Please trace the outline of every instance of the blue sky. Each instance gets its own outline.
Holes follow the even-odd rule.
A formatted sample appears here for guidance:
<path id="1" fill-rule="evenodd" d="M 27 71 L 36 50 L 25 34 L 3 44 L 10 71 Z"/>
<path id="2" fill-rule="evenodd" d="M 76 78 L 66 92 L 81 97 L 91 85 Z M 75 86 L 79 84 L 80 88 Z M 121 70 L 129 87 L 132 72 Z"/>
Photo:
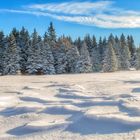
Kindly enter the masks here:
<path id="1" fill-rule="evenodd" d="M 0 30 L 3 30 L 7 35 L 13 27 L 17 27 L 19 29 L 24 25 L 31 33 L 35 27 L 41 35 L 47 30 L 50 20 L 54 23 L 58 36 L 63 35 L 61 34 L 69 35 L 75 38 L 79 36 L 83 37 L 87 33 L 96 35 L 99 39 L 99 36 L 108 36 L 111 32 L 115 35 L 119 35 L 123 33 L 127 35 L 129 34 L 133 35 L 137 45 L 140 43 L 140 0 L 89 0 L 85 1 L 79 0 L 58 0 L 0 0 Z"/>

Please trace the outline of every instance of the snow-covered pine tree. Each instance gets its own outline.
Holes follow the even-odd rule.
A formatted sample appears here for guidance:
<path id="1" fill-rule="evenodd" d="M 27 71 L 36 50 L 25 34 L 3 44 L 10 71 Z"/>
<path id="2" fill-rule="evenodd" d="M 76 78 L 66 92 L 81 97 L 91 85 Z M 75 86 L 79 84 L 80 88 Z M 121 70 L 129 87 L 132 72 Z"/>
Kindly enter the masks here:
<path id="1" fill-rule="evenodd" d="M 136 57 L 135 64 L 135 68 L 138 70 L 140 70 L 140 47 L 139 47 L 136 52 Z"/>
<path id="2" fill-rule="evenodd" d="M 13 28 L 11 33 L 14 35 L 16 42 L 17 46 L 21 45 L 20 44 L 20 39 L 19 35 L 20 35 L 19 31 L 15 28 Z"/>
<path id="3" fill-rule="evenodd" d="M 66 61 L 65 51 L 64 47 L 65 48 L 60 42 L 57 42 L 56 34 L 55 29 L 52 22 L 50 22 L 50 24 L 48 28 L 48 30 L 45 34 L 45 41 L 49 46 L 52 52 L 54 58 L 54 62 L 55 72 L 59 74 L 65 73 L 66 72 L 65 67 L 66 67 L 65 64 L 66 66 L 65 62 L 63 66 L 63 63 L 65 59 Z"/>
<path id="4" fill-rule="evenodd" d="M 78 51 L 80 51 L 81 47 L 82 41 L 80 37 L 79 37 L 74 41 L 74 45 L 77 46 Z"/>
<path id="5" fill-rule="evenodd" d="M 108 37 L 108 42 L 111 43 L 115 53 L 117 59 L 116 60 L 118 70 L 121 69 L 120 59 L 120 55 L 121 47 L 120 42 L 117 36 L 115 38 L 112 33 L 111 35 L 110 33 L 109 39 Z"/>
<path id="6" fill-rule="evenodd" d="M 43 74 L 43 69 L 42 60 L 40 55 L 41 49 L 43 44 L 41 38 L 38 34 L 35 28 L 33 34 L 32 33 L 31 45 L 28 49 L 28 58 L 26 67 L 27 73 L 32 74 Z"/>
<path id="7" fill-rule="evenodd" d="M 76 46 L 72 44 L 72 40 L 67 37 L 64 36 L 60 39 L 62 43 L 65 47 L 65 49 L 66 55 L 65 53 L 67 65 L 66 66 L 66 72 L 69 73 L 75 73 L 75 67 L 77 60 L 78 59 L 80 55 L 79 56 L 79 52 Z"/>
<path id="8" fill-rule="evenodd" d="M 134 40 L 132 36 L 127 36 L 127 43 L 130 53 L 132 57 L 134 56 L 136 52 L 136 48 L 134 42 Z"/>
<path id="9" fill-rule="evenodd" d="M 121 46 L 120 41 L 116 35 L 115 39 L 115 43 L 113 48 L 114 48 L 117 59 L 118 70 L 121 70 Z"/>
<path id="10" fill-rule="evenodd" d="M 101 69 L 102 71 L 103 60 L 104 54 L 104 50 L 106 46 L 106 44 L 103 44 L 103 40 L 101 36 L 99 39 L 98 46 L 98 48 L 100 56 L 100 59 L 99 60 Z"/>
<path id="11" fill-rule="evenodd" d="M 108 43 L 109 41 L 112 45 L 113 47 L 115 44 L 115 39 L 113 35 L 114 34 L 110 34 L 110 36 L 108 38 Z"/>
<path id="12" fill-rule="evenodd" d="M 79 58 L 80 57 L 79 52 L 77 48 L 77 46 L 71 44 L 71 46 L 68 51 L 66 55 L 67 57 L 68 64 L 67 67 L 68 73 L 75 73 L 76 71 L 76 67 L 77 61 Z"/>
<path id="13" fill-rule="evenodd" d="M 87 73 L 92 72 L 92 66 L 90 56 L 88 51 L 87 46 L 85 42 L 83 42 L 80 50 L 80 56 L 76 63 L 75 69 L 75 73 Z"/>
<path id="14" fill-rule="evenodd" d="M 38 52 L 39 60 L 36 64 L 39 65 L 37 66 L 41 68 L 38 68 L 38 74 L 46 74 L 48 75 L 55 74 L 54 61 L 54 59 L 50 48 L 48 44 L 45 44 L 42 40 L 39 44 Z"/>
<path id="15" fill-rule="evenodd" d="M 23 26 L 19 34 L 19 40 L 20 54 L 20 63 L 21 73 L 24 74 L 26 73 L 26 66 L 28 58 L 28 54 L 29 56 L 28 51 L 28 50 L 30 46 L 30 37 L 28 32 Z"/>
<path id="16" fill-rule="evenodd" d="M 100 37 L 99 40 L 98 46 L 101 57 L 103 54 L 105 45 L 104 47 L 102 37 Z"/>
<path id="17" fill-rule="evenodd" d="M 43 68 L 43 73 L 46 74 L 55 74 L 54 59 L 51 48 L 50 47 L 48 43 L 48 37 L 46 33 L 45 32 L 43 43 L 41 46 L 42 48 L 41 49 L 40 56 L 42 60 Z"/>
<path id="18" fill-rule="evenodd" d="M 4 55 L 3 68 L 3 73 L 4 75 L 8 75 L 8 74 L 10 75 L 17 74 L 17 73 L 20 69 L 19 60 L 20 62 L 19 51 L 19 47 L 17 46 L 15 37 L 11 32 L 8 38 L 7 46 L 4 54 L 5 56 Z"/>
<path id="19" fill-rule="evenodd" d="M 50 24 L 48 28 L 48 39 L 50 42 L 54 41 L 55 43 L 56 39 L 56 34 L 55 29 L 52 22 L 50 22 Z"/>
<path id="20" fill-rule="evenodd" d="M 5 48 L 5 44 L 4 39 L 5 41 L 4 36 L 4 34 L 1 30 L 0 32 L 0 76 L 3 72 L 3 63 L 4 57 L 4 53 L 6 46 Z"/>
<path id="21" fill-rule="evenodd" d="M 99 66 L 101 72 L 103 68 L 103 62 L 105 55 L 104 57 L 107 45 L 107 39 L 104 37 L 103 39 L 100 37 L 98 45 L 99 55 L 100 55 L 99 62 L 100 65 Z"/>
<path id="22" fill-rule="evenodd" d="M 125 36 L 122 34 L 120 39 L 120 43 L 121 47 L 120 54 L 121 58 L 120 56 L 121 60 L 121 69 L 124 70 L 128 70 L 130 67 L 130 52 L 126 42 Z"/>
<path id="23" fill-rule="evenodd" d="M 90 56 L 91 56 L 93 50 L 92 41 L 92 40 L 89 34 L 87 34 L 84 38 L 84 40 L 87 46 L 87 48 L 89 52 Z"/>
<path id="24" fill-rule="evenodd" d="M 98 46 L 97 41 L 95 36 L 93 34 L 92 39 L 92 44 L 93 48 L 96 48 Z"/>
<path id="25" fill-rule="evenodd" d="M 92 65 L 92 70 L 95 72 L 99 72 L 101 68 L 100 57 L 100 55 L 98 45 L 96 39 L 96 38 L 94 35 L 92 38 L 92 46 L 91 44 L 92 48 L 89 50 L 91 50 L 90 54 L 91 52 L 90 56 Z"/>
<path id="26" fill-rule="evenodd" d="M 113 47 L 111 42 L 108 42 L 108 44 L 105 51 L 104 55 L 103 66 L 103 72 L 113 72 L 117 70 L 117 60 Z"/>
<path id="27" fill-rule="evenodd" d="M 130 61 L 131 67 L 134 67 L 135 63 L 136 55 L 136 48 L 134 42 L 134 40 L 132 36 L 128 36 L 127 39 L 127 45 L 129 49 L 130 53 L 130 58 L 131 56 Z"/>
<path id="28" fill-rule="evenodd" d="M 61 40 L 60 38 L 55 47 L 55 49 L 53 46 L 53 52 L 55 63 L 55 69 L 57 74 L 67 73 L 67 65 L 68 65 L 66 53 L 68 49 L 65 43 L 63 42 L 65 42 L 65 38 L 62 37 Z"/>

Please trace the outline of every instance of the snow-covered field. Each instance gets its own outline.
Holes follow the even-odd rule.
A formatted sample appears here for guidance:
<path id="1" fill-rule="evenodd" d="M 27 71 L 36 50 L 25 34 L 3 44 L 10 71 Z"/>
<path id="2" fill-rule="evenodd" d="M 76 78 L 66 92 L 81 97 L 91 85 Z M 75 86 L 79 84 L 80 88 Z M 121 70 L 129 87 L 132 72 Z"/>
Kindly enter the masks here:
<path id="1" fill-rule="evenodd" d="M 140 140 L 140 71 L 133 71 L 129 72 L 106 73 L 92 74 L 64 75 L 48 76 L 8 76 L 0 77 L 0 140 Z"/>

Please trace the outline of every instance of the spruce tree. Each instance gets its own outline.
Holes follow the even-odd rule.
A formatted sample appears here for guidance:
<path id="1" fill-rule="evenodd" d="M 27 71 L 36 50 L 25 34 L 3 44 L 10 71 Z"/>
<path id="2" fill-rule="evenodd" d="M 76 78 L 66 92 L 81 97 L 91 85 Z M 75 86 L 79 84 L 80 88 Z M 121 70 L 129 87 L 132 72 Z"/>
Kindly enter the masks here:
<path id="1" fill-rule="evenodd" d="M 101 57 L 103 55 L 104 49 L 102 37 L 99 38 L 98 48 L 99 46 L 99 50 Z"/>
<path id="2" fill-rule="evenodd" d="M 73 45 L 69 40 L 70 39 L 65 40 L 68 42 L 66 43 L 67 49 L 66 55 L 67 59 L 67 73 L 75 73 L 75 69 L 76 63 L 80 56 L 79 53 L 77 46 Z"/>
<path id="3" fill-rule="evenodd" d="M 99 68 L 100 72 L 103 68 L 102 69 L 103 65 L 103 62 L 105 53 L 106 45 L 107 47 L 107 42 L 106 38 L 102 39 L 100 36 L 98 46 L 99 56 L 100 54 L 99 61 L 99 65 L 100 63 Z"/>
<path id="4" fill-rule="evenodd" d="M 41 48 L 43 44 L 40 37 L 35 29 L 34 30 L 34 31 L 32 35 L 31 44 L 31 45 L 28 49 L 28 53 L 29 53 L 26 67 L 27 73 L 32 74 L 43 74 L 43 67 L 41 58 L 40 54 Z"/>
<path id="5" fill-rule="evenodd" d="M 53 53 L 55 62 L 55 69 L 57 74 L 67 73 L 67 67 L 68 63 L 66 54 L 67 50 L 67 47 L 65 43 L 63 42 L 65 42 L 65 38 L 61 38 L 57 44 L 57 46 L 53 49 Z"/>
<path id="6" fill-rule="evenodd" d="M 136 52 L 136 48 L 134 42 L 134 40 L 132 36 L 128 36 L 127 39 L 127 44 L 132 58 L 134 56 Z"/>
<path id="7" fill-rule="evenodd" d="M 110 34 L 109 38 L 108 39 L 108 43 L 109 41 L 112 45 L 113 47 L 115 44 L 115 39 L 113 35 L 114 34 Z"/>
<path id="8" fill-rule="evenodd" d="M 96 38 L 94 35 L 92 38 L 92 47 L 90 56 L 91 56 L 92 70 L 95 72 L 99 72 L 101 68 L 100 58 L 100 54 L 98 46 L 96 39 Z"/>
<path id="9" fill-rule="evenodd" d="M 46 33 L 44 36 L 43 44 L 41 50 L 41 54 L 40 55 L 42 59 L 43 67 L 43 73 L 46 74 L 55 74 L 54 59 L 51 48 L 50 47 L 48 43 L 48 39 L 47 41 L 48 38 Z"/>
<path id="10" fill-rule="evenodd" d="M 19 41 L 20 39 L 19 35 L 20 35 L 19 31 L 15 28 L 13 28 L 11 33 L 14 35 L 16 42 L 16 43 L 19 47 L 20 43 Z"/>
<path id="11" fill-rule="evenodd" d="M 128 70 L 130 67 L 130 52 L 126 42 L 125 36 L 122 34 L 120 39 L 121 51 L 120 49 L 121 56 L 120 54 L 121 58 L 121 69 L 124 70 Z"/>
<path id="12" fill-rule="evenodd" d="M 140 46 L 137 50 L 136 55 L 135 66 L 137 70 L 140 70 Z"/>
<path id="13" fill-rule="evenodd" d="M 75 40 L 74 45 L 77 46 L 78 51 L 80 51 L 82 45 L 82 41 L 80 37 L 79 37 Z"/>
<path id="14" fill-rule="evenodd" d="M 7 43 L 8 45 L 5 51 L 4 55 L 5 55 L 3 63 L 3 74 L 5 75 L 9 74 L 10 75 L 17 74 L 17 73 L 20 69 L 19 60 L 20 62 L 19 51 L 19 47 L 17 46 L 15 36 L 11 33 L 8 38 L 8 43 Z"/>
<path id="15" fill-rule="evenodd" d="M 121 45 L 120 41 L 116 35 L 115 40 L 114 48 L 117 59 L 118 70 L 119 70 L 123 69 L 121 67 Z"/>
<path id="16" fill-rule="evenodd" d="M 89 34 L 87 34 L 84 39 L 85 42 L 88 48 L 88 50 L 91 57 L 91 55 L 93 50 L 92 41 L 92 40 Z"/>
<path id="17" fill-rule="evenodd" d="M 3 72 L 3 65 L 4 57 L 4 53 L 6 46 L 5 48 L 5 43 L 4 39 L 5 41 L 4 34 L 1 30 L 0 32 L 0 76 Z"/>
<path id="18" fill-rule="evenodd" d="M 55 29 L 52 22 L 50 22 L 50 24 L 48 28 L 48 38 L 50 42 L 54 41 L 55 43 L 56 39 L 56 34 Z"/>
<path id="19" fill-rule="evenodd" d="M 83 41 L 82 46 L 80 50 L 80 56 L 76 63 L 75 70 L 76 73 L 87 73 L 92 72 L 92 66 L 90 57 L 89 52 L 87 46 L 85 42 L 84 43 Z"/>
<path id="20" fill-rule="evenodd" d="M 103 62 L 103 72 L 113 72 L 117 70 L 117 60 L 113 47 L 111 42 L 108 42 L 108 44 L 106 48 Z"/>
<path id="21" fill-rule="evenodd" d="M 31 54 L 27 54 L 30 52 L 28 52 L 30 45 L 30 37 L 28 32 L 23 26 L 19 34 L 19 40 L 20 54 L 20 64 L 21 72 L 22 74 L 26 73 L 26 66 L 28 58 L 28 56 Z"/>
<path id="22" fill-rule="evenodd" d="M 130 58 L 131 56 L 130 61 L 131 67 L 134 67 L 136 56 L 136 48 L 134 42 L 134 40 L 132 36 L 128 36 L 127 39 L 127 45 L 129 49 L 130 53 Z"/>

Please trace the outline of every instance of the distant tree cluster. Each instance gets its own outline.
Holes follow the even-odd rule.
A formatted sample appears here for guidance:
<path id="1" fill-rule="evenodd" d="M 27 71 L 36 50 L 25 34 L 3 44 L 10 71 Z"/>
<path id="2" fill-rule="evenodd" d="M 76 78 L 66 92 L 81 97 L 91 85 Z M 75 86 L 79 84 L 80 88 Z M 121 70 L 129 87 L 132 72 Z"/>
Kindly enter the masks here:
<path id="1" fill-rule="evenodd" d="M 95 36 L 86 35 L 83 40 L 80 37 L 73 41 L 70 36 L 62 36 L 58 38 L 56 36 L 55 28 L 53 27 L 53 23 L 50 23 L 48 30 L 42 38 L 37 32 L 35 28 L 31 36 L 29 32 L 23 27 L 19 32 L 15 27 L 7 37 L 1 30 L 0 35 L 0 75 L 14 75 L 19 73 L 22 74 L 53 74 L 74 73 L 78 73 L 101 72 L 111 72 L 123 70 L 128 70 L 131 68 L 140 69 L 140 48 L 135 47 L 134 41 L 132 36 L 127 36 L 126 38 L 123 34 L 119 37 L 111 35 L 107 38 L 100 38 L 98 42 Z"/>

